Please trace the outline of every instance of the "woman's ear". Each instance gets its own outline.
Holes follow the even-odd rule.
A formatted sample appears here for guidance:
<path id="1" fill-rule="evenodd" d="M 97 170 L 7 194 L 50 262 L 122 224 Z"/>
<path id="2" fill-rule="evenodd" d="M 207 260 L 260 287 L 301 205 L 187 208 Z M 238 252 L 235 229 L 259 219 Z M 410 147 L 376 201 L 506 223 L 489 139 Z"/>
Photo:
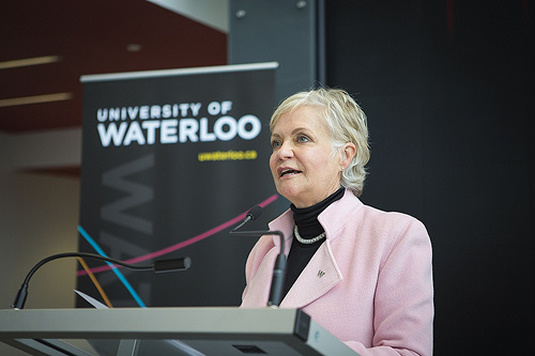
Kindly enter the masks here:
<path id="1" fill-rule="evenodd" d="M 342 153 L 341 158 L 341 162 L 340 162 L 342 170 L 348 167 L 349 165 L 353 159 L 356 153 L 356 148 L 355 144 L 349 142 L 343 145 L 341 152 Z"/>

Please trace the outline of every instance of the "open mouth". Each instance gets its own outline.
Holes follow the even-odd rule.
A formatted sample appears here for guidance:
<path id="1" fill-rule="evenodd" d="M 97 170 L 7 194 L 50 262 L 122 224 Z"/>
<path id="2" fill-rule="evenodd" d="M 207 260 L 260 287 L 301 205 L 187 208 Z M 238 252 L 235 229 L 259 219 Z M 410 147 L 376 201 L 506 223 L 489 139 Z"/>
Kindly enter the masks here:
<path id="1" fill-rule="evenodd" d="M 301 173 L 301 171 L 292 169 L 290 168 L 285 168 L 283 169 L 279 169 L 279 177 L 282 177 Z"/>

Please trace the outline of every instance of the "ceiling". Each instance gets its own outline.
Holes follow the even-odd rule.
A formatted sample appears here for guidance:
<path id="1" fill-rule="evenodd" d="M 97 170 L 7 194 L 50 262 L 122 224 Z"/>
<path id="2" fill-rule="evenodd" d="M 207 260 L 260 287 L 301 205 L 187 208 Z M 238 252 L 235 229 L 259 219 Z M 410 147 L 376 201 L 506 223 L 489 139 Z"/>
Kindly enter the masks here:
<path id="1" fill-rule="evenodd" d="M 31 133 L 80 128 L 82 121 L 82 87 L 79 80 L 81 75 L 220 65 L 227 63 L 227 37 L 225 33 L 195 21 L 153 3 L 143 0 L 26 0 L 22 1 L 4 1 L 0 3 L 0 139 Z M 40 171 L 79 175 L 79 167 L 39 167 Z"/>
<path id="2" fill-rule="evenodd" d="M 28 0 L 3 2 L 0 6 L 0 62 L 9 68 L 0 69 L 0 132 L 15 133 L 81 126 L 81 87 L 79 80 L 81 75 L 90 74 L 217 65 L 226 64 L 226 34 L 201 24 L 144 0 Z M 10 68 L 11 61 L 32 58 L 39 58 L 53 56 L 54 63 L 30 65 Z M 19 105 L 12 99 L 27 98 L 30 102 L 55 93 L 54 102 Z"/>

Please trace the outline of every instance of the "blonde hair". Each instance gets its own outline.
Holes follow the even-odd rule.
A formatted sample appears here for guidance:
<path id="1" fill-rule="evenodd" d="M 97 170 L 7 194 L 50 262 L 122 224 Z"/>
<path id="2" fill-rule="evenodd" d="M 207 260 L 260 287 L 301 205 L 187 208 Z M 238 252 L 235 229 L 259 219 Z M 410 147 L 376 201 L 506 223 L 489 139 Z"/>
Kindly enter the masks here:
<path id="1" fill-rule="evenodd" d="M 368 138 L 367 118 L 364 112 L 351 96 L 342 89 L 320 88 L 309 91 L 299 92 L 285 99 L 278 107 L 273 114 L 270 121 L 270 127 L 271 133 L 282 115 L 295 110 L 303 106 L 310 106 L 318 108 L 325 121 L 330 132 L 333 152 L 339 152 L 345 143 L 352 142 L 356 147 L 356 153 L 351 162 L 342 172 L 341 185 L 352 190 L 354 196 L 361 196 L 367 173 L 365 167 L 370 157 Z"/>

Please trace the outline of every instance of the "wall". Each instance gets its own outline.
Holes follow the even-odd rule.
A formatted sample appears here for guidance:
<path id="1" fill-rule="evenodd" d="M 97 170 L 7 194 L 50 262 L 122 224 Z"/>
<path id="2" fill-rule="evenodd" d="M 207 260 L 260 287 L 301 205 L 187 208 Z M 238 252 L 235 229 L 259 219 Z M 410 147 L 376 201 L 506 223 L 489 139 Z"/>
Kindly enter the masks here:
<path id="1" fill-rule="evenodd" d="M 41 155 L 49 157 L 48 162 L 55 156 L 57 164 L 65 164 L 76 158 L 80 151 L 75 144 L 72 148 L 65 138 L 66 131 L 37 137 L 35 134 L 21 135 L 12 135 L 0 134 L 0 283 L 0 308 L 5 309 L 10 307 L 22 282 L 32 266 L 45 257 L 60 252 L 77 251 L 77 231 L 79 204 L 79 179 L 35 173 L 24 172 L 25 166 L 35 165 L 36 159 Z M 74 299 L 76 261 L 71 259 L 52 262 L 41 268 L 31 280 L 26 308 L 74 308 Z M 17 355 L 17 351 L 2 343 L 0 347 L 0 355 Z"/>
<path id="2" fill-rule="evenodd" d="M 2 246 L 0 250 L 0 278 L 2 285 L 0 300 L 2 308 L 9 308 L 22 281 L 33 265 L 43 258 L 56 253 L 77 250 L 77 227 L 79 203 L 79 183 L 78 179 L 50 177 L 33 174 L 12 172 L 1 174 L 0 179 L 2 201 L 0 207 L 2 214 L 0 225 L 0 240 Z M 75 261 L 60 260 L 46 265 L 35 274 L 31 281 L 26 308 L 68 308 L 74 306 L 74 296 L 73 292 L 76 268 Z"/>
<path id="3" fill-rule="evenodd" d="M 446 1 L 436 2 L 380 0 L 327 2 L 327 85 L 342 87 L 353 93 L 368 115 L 370 129 L 372 157 L 368 167 L 370 173 L 362 198 L 365 203 L 387 210 L 398 210 L 414 215 L 427 225 L 434 247 L 434 269 L 436 298 L 435 355 L 459 354 L 470 355 L 520 354 L 530 348 L 534 333 L 534 307 L 535 294 L 533 260 L 535 250 L 534 207 L 534 119 L 532 105 L 534 101 L 533 10 L 523 6 L 523 1 Z"/>

